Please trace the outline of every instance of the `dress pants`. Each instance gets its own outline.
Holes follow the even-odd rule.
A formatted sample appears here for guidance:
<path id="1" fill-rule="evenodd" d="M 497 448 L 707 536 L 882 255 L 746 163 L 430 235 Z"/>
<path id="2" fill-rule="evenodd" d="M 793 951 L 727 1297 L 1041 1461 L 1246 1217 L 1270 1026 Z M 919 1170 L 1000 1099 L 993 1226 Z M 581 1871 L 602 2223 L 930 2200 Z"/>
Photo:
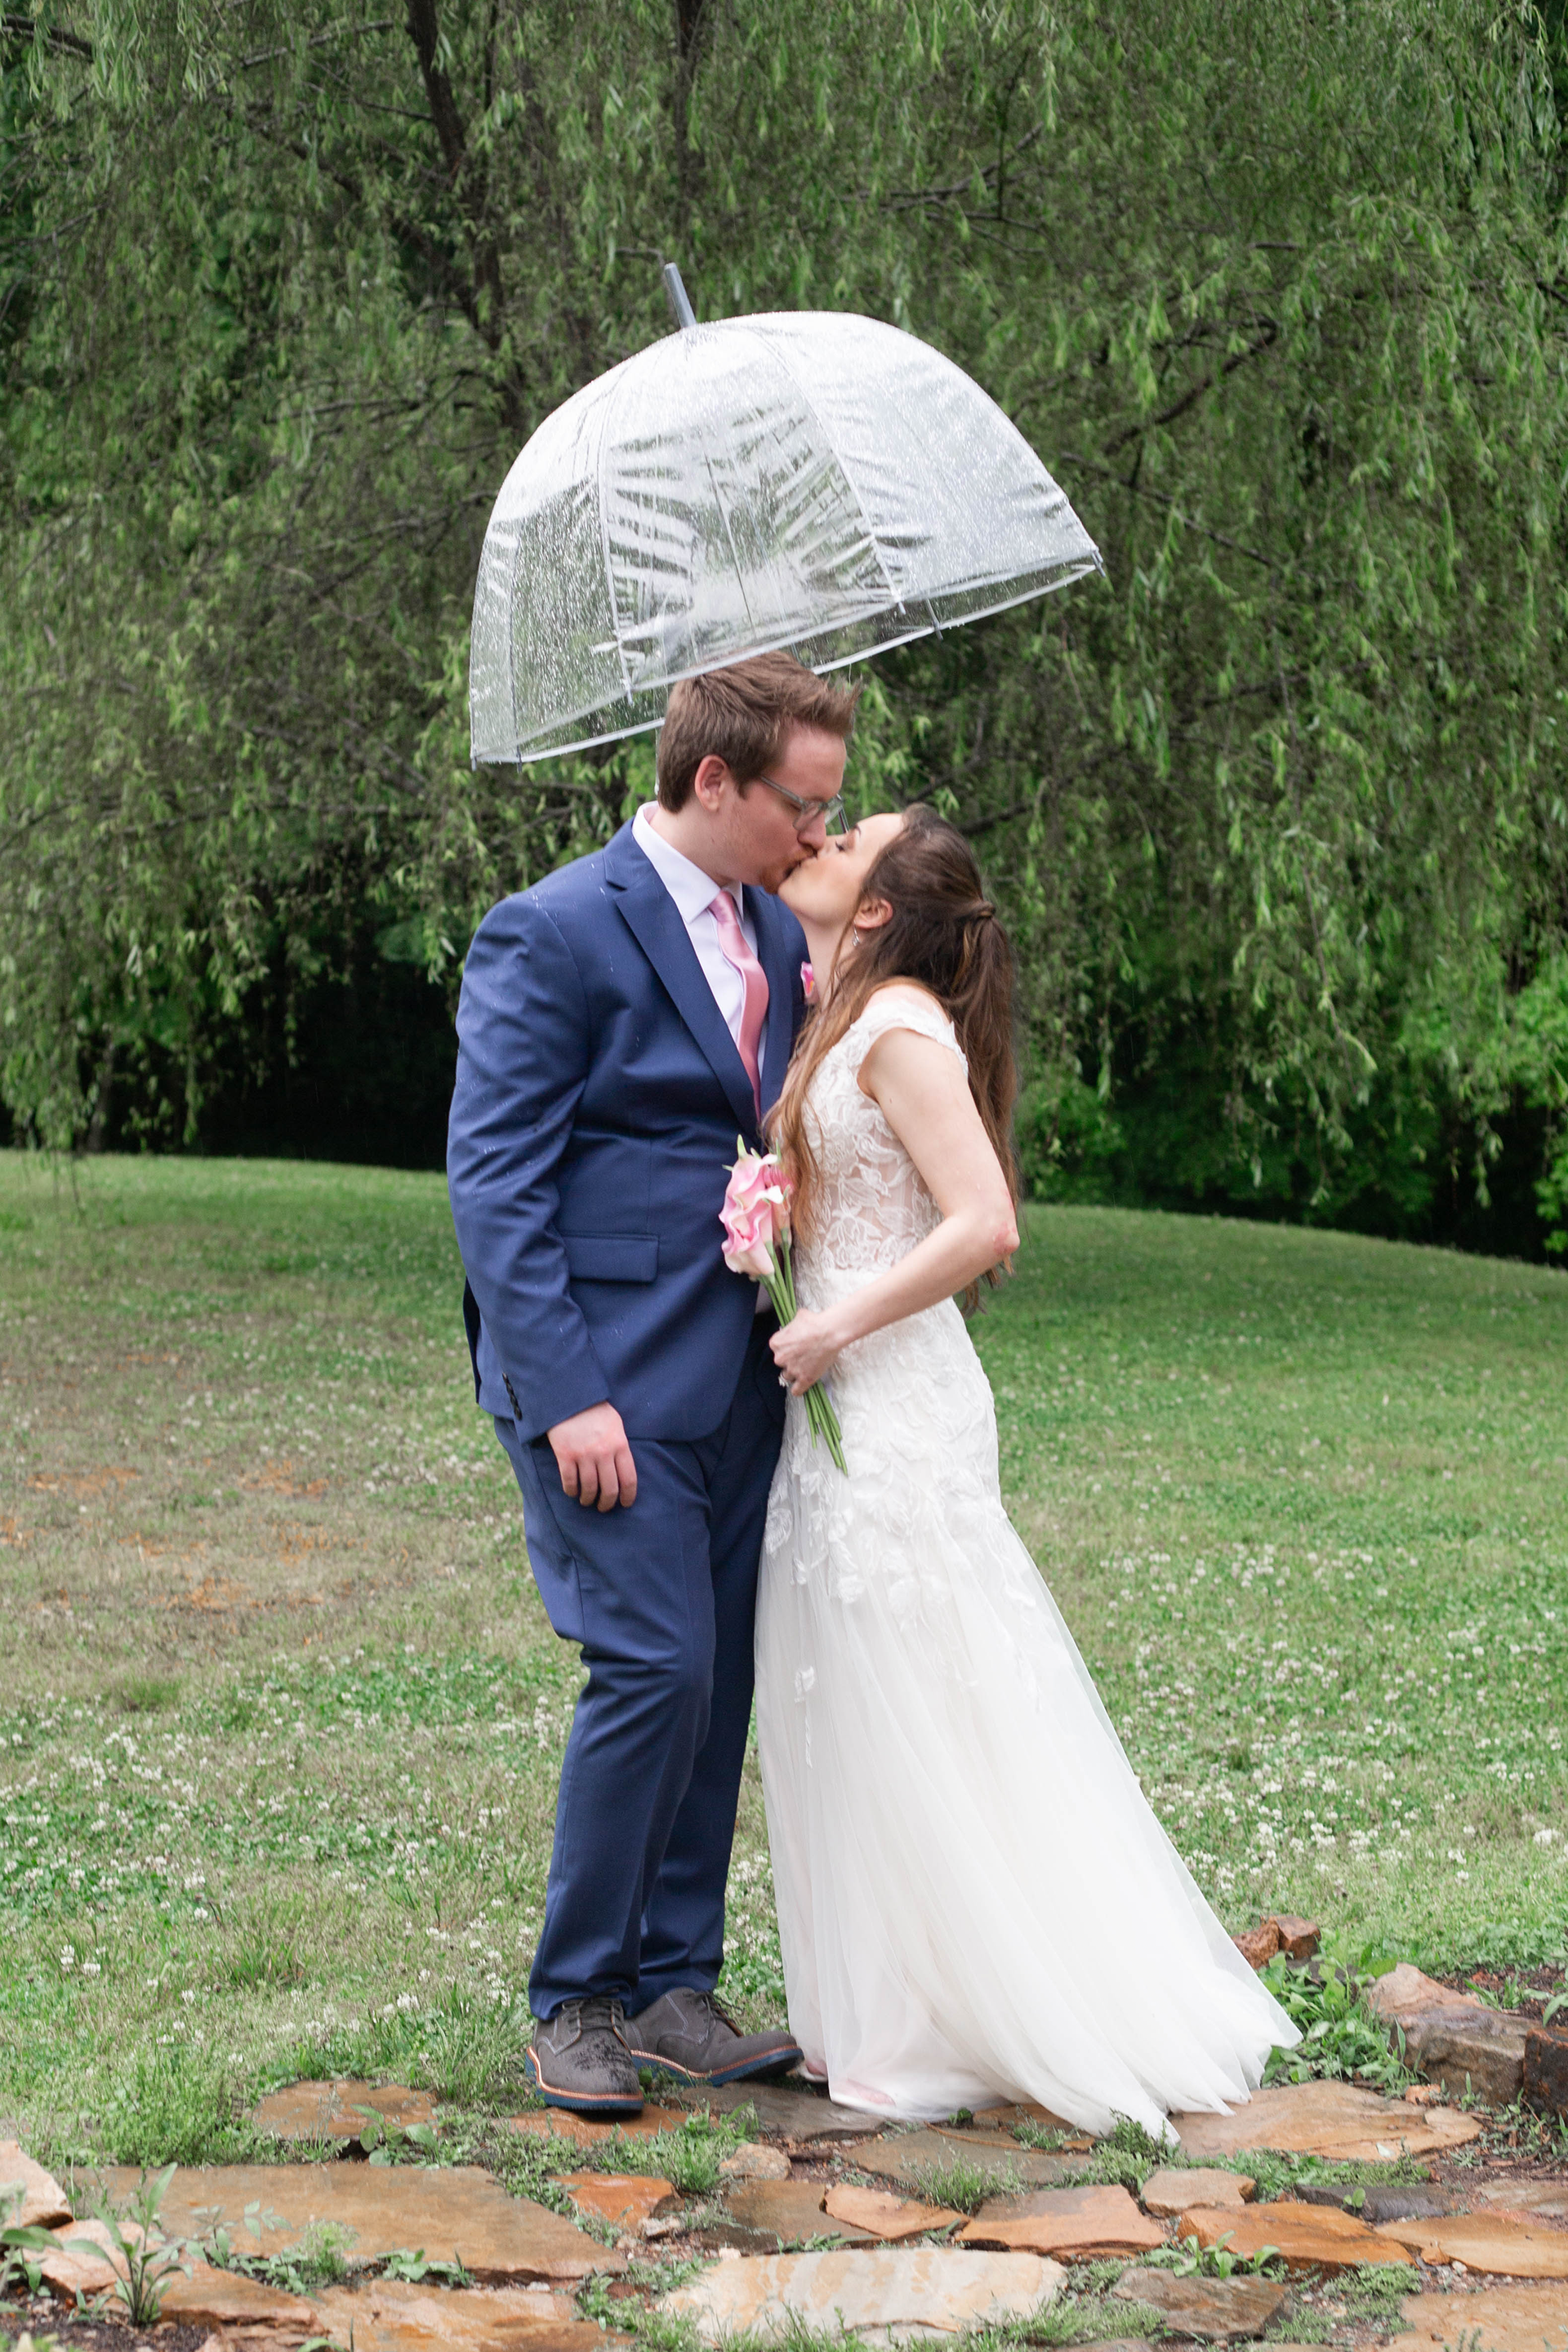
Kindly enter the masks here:
<path id="1" fill-rule="evenodd" d="M 639 1485 L 635 1504 L 602 1513 L 565 1496 L 547 1437 L 525 1443 L 510 1419 L 495 1423 L 521 1489 L 531 1564 L 554 1632 L 579 1644 L 589 1678 L 576 1706 L 560 1782 L 543 1927 L 529 1984 L 531 2011 L 544 2021 L 572 1999 L 613 1994 L 634 2014 L 672 1989 L 712 1990 L 722 1962 L 725 1888 L 752 1695 L 754 1598 L 767 1501 L 783 1432 L 784 1394 L 767 1344 L 773 1318 L 759 1316 L 731 1400 L 714 1430 L 694 1442 L 631 1438 Z"/>

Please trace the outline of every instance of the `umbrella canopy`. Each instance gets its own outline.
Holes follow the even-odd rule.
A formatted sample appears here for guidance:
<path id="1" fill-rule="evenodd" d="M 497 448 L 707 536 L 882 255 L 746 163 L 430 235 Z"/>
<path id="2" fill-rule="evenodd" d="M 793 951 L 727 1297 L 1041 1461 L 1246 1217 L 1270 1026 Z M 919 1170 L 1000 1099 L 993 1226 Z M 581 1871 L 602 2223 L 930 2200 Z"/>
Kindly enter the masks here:
<path id="1" fill-rule="evenodd" d="M 1024 601 L 1101 567 L 1098 552 L 1061 490 L 1012 423 L 962 370 L 917 339 L 864 316 L 777 312 L 685 328 L 600 377 L 557 409 L 531 438 L 507 477 L 487 528 L 475 596 L 470 674 L 472 750 L 475 761 L 524 761 L 658 726 L 673 682 L 782 646 L 820 671 Z"/>

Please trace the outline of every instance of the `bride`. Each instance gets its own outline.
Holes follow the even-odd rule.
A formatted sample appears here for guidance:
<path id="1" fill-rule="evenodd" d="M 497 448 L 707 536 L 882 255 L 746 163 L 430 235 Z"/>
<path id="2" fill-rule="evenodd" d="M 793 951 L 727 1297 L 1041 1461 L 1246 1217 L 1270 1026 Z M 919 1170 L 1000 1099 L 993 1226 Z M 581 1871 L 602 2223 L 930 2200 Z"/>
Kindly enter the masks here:
<path id="1" fill-rule="evenodd" d="M 868 819 L 792 875 L 782 894 L 807 931 L 816 1001 L 773 1118 L 774 1139 L 796 1181 L 798 1315 L 771 1343 L 791 1396 L 784 1449 L 772 1490 L 758 1593 L 755 1704 L 791 2027 L 811 2072 L 844 2103 L 919 2119 L 1022 2097 L 1098 2133 L 1123 2115 L 1161 2134 L 1166 2113 L 1245 2100 L 1273 2046 L 1300 2037 L 1236 1950 L 1154 1818 L 1063 1621 L 1000 1500 L 994 1400 L 952 1295 L 973 1300 L 1017 1246 L 1009 1128 L 1014 1092 L 1010 950 L 964 837 L 927 808 Z M 847 1479 L 812 1442 L 800 1397 L 826 1374 L 842 1425 Z"/>

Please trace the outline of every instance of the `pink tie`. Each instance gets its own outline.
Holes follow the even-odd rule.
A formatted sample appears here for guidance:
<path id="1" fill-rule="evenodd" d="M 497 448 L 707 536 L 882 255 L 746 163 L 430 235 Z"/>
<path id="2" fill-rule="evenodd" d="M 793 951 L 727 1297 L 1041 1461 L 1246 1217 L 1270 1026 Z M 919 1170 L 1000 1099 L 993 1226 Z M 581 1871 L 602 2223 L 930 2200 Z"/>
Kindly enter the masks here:
<path id="1" fill-rule="evenodd" d="M 769 1002 L 769 989 L 764 972 L 747 942 L 733 898 L 727 889 L 720 889 L 709 908 L 717 923 L 722 954 L 742 978 L 743 1003 L 737 1044 L 742 1059 L 752 1085 L 760 1121 L 761 1114 L 759 1046 Z"/>

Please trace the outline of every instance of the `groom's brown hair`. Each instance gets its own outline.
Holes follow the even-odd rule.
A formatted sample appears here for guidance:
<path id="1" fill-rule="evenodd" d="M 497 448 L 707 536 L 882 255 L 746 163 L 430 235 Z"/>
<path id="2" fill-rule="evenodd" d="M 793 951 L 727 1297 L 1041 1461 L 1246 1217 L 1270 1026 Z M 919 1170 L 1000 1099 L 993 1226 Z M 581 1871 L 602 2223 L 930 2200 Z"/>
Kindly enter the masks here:
<path id="1" fill-rule="evenodd" d="M 727 667 L 679 681 L 670 691 L 657 754 L 658 795 L 660 805 L 673 813 L 689 802 L 700 761 L 712 754 L 721 759 L 742 791 L 782 756 L 793 727 L 806 726 L 848 740 L 861 688 L 836 686 L 814 674 L 788 652 L 779 651 L 754 656 Z"/>

